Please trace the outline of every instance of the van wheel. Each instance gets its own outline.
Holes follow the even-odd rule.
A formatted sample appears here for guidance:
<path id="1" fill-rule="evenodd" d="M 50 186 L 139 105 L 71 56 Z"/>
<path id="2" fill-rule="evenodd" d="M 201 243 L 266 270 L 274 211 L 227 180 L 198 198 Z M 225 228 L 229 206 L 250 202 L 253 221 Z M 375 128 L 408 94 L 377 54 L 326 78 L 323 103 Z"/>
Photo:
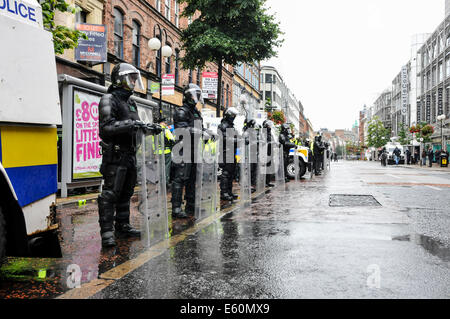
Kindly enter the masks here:
<path id="1" fill-rule="evenodd" d="M 295 163 L 293 159 L 292 158 L 287 166 L 287 172 L 288 178 L 293 179 L 295 179 L 296 171 Z M 305 173 L 307 168 L 305 163 L 301 160 L 299 162 L 300 169 L 299 172 L 299 178 L 304 176 Z"/>
<path id="2" fill-rule="evenodd" d="M 0 207 L 0 266 L 3 262 L 5 257 L 6 249 L 6 225 L 4 217 L 2 211 L 2 207 Z"/>

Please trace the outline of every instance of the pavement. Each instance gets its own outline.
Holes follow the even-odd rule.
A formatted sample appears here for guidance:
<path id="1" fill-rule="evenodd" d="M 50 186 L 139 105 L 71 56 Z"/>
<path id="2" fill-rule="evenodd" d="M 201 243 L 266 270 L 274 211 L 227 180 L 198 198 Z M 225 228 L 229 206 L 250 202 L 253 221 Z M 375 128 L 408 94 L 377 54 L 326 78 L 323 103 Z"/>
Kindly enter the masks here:
<path id="1" fill-rule="evenodd" d="M 58 203 L 63 255 L 61 259 L 10 259 L 0 272 L 4 276 L 0 284 L 0 298 L 134 299 L 141 298 L 159 299 L 178 298 L 197 299 L 258 298 L 450 298 L 450 292 L 450 195 L 450 171 L 398 166 L 381 167 L 380 162 L 333 162 L 330 173 L 268 189 L 254 198 L 250 207 L 231 205 L 201 221 L 170 221 L 171 237 L 148 248 L 141 240 L 121 240 L 118 248 L 105 250 L 101 248 L 96 203 L 91 200 L 84 206 L 78 207 L 76 198 Z M 132 224 L 138 226 L 142 222 L 134 199 L 132 207 Z"/>

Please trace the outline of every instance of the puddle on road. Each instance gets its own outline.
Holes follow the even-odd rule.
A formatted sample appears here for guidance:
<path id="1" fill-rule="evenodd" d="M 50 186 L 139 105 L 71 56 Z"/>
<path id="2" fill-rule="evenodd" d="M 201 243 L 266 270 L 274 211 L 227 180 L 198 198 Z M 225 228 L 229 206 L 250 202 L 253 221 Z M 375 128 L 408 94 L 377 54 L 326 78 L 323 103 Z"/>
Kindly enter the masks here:
<path id="1" fill-rule="evenodd" d="M 450 261 L 450 248 L 446 246 L 437 240 L 425 235 L 414 234 L 412 235 L 407 235 L 392 237 L 392 241 L 408 241 L 413 242 L 423 247 L 426 251 L 435 256 L 446 262 Z"/>

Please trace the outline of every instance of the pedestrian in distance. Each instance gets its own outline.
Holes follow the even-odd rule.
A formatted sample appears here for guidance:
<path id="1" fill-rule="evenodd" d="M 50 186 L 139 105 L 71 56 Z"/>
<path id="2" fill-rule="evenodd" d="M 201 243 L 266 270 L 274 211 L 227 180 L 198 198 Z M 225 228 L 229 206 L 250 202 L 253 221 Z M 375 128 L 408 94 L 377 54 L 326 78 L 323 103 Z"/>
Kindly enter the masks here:
<path id="1" fill-rule="evenodd" d="M 138 147 L 137 142 L 142 134 L 151 135 L 159 134 L 162 130 L 158 124 L 147 125 L 140 121 L 136 103 L 130 99 L 135 89 L 144 89 L 140 73 L 134 66 L 126 63 L 119 63 L 112 69 L 111 76 L 112 83 L 107 92 L 101 99 L 99 105 L 99 134 L 101 138 L 102 156 L 102 163 L 100 169 L 104 182 L 101 194 L 98 197 L 98 209 L 101 239 L 103 247 L 111 247 L 116 245 L 115 237 L 139 237 L 141 233 L 130 225 L 130 200 L 134 192 L 134 188 L 137 182 L 136 152 Z"/>
<path id="2" fill-rule="evenodd" d="M 425 149 L 422 151 L 421 157 L 422 155 L 422 162 L 421 162 L 423 166 L 426 166 L 427 152 Z"/>
<path id="3" fill-rule="evenodd" d="M 386 148 L 383 148 L 381 151 L 380 159 L 381 163 L 382 166 L 386 166 L 387 164 L 387 155 Z"/>
<path id="4" fill-rule="evenodd" d="M 394 158 L 396 165 L 397 166 L 398 166 L 401 154 L 401 152 L 399 148 L 397 147 L 396 146 L 393 152 Z"/>
<path id="5" fill-rule="evenodd" d="M 433 161 L 434 153 L 431 147 L 429 147 L 428 154 L 429 167 L 433 167 L 432 166 Z"/>
<path id="6" fill-rule="evenodd" d="M 414 151 L 414 164 L 418 164 L 420 160 L 420 156 L 419 151 L 420 150 L 416 149 Z"/>
<path id="7" fill-rule="evenodd" d="M 407 148 L 405 152 L 407 165 L 410 165 L 411 163 L 411 153 L 409 149 Z"/>

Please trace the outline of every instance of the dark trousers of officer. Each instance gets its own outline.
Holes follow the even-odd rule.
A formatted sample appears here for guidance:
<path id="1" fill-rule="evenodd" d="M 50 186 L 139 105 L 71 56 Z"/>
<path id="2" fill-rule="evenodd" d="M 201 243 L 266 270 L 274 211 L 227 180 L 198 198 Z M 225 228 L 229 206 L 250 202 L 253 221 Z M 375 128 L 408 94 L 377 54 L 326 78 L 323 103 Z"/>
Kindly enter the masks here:
<path id="1" fill-rule="evenodd" d="M 255 163 L 251 163 L 250 165 L 251 171 L 251 184 L 252 186 L 256 186 L 257 182 L 257 175 L 256 177 L 257 169 L 257 165 L 259 164 Z"/>
<path id="2" fill-rule="evenodd" d="M 218 166 L 222 169 L 222 174 L 220 180 L 220 187 L 221 195 L 226 194 L 226 193 L 230 195 L 232 194 L 232 189 L 233 181 L 235 177 L 236 173 L 236 169 L 237 163 L 222 163 Z"/>
<path id="3" fill-rule="evenodd" d="M 186 212 L 192 215 L 195 211 L 195 201 L 196 183 L 196 179 L 197 165 L 194 163 L 173 163 L 172 168 L 173 172 L 172 189 L 172 197 L 171 201 L 172 205 L 172 210 L 175 208 L 180 208 L 182 204 L 182 200 L 183 190 L 185 187 Z"/>
<path id="4" fill-rule="evenodd" d="M 167 186 L 170 182 L 171 172 L 172 160 L 171 153 L 167 153 L 169 154 L 165 154 L 165 162 L 166 180 L 166 181 Z"/>
<path id="5" fill-rule="evenodd" d="M 283 154 L 284 168 L 284 173 L 286 179 L 288 176 L 287 168 L 289 163 L 289 150 L 288 152 L 284 152 Z M 297 167 L 296 169 L 298 169 Z"/>
<path id="6" fill-rule="evenodd" d="M 321 164 L 322 164 L 320 160 L 320 154 L 315 154 L 314 156 L 313 163 L 314 161 L 314 166 L 315 174 L 319 174 L 321 171 Z"/>
<path id="7" fill-rule="evenodd" d="M 133 194 L 137 179 L 136 158 L 134 153 L 116 152 L 109 154 L 104 153 L 100 171 L 103 176 L 104 184 L 102 191 L 98 198 L 99 216 L 99 222 L 102 233 L 109 231 L 113 231 L 113 223 L 115 219 L 116 224 L 125 224 L 130 222 L 130 200 Z"/>

